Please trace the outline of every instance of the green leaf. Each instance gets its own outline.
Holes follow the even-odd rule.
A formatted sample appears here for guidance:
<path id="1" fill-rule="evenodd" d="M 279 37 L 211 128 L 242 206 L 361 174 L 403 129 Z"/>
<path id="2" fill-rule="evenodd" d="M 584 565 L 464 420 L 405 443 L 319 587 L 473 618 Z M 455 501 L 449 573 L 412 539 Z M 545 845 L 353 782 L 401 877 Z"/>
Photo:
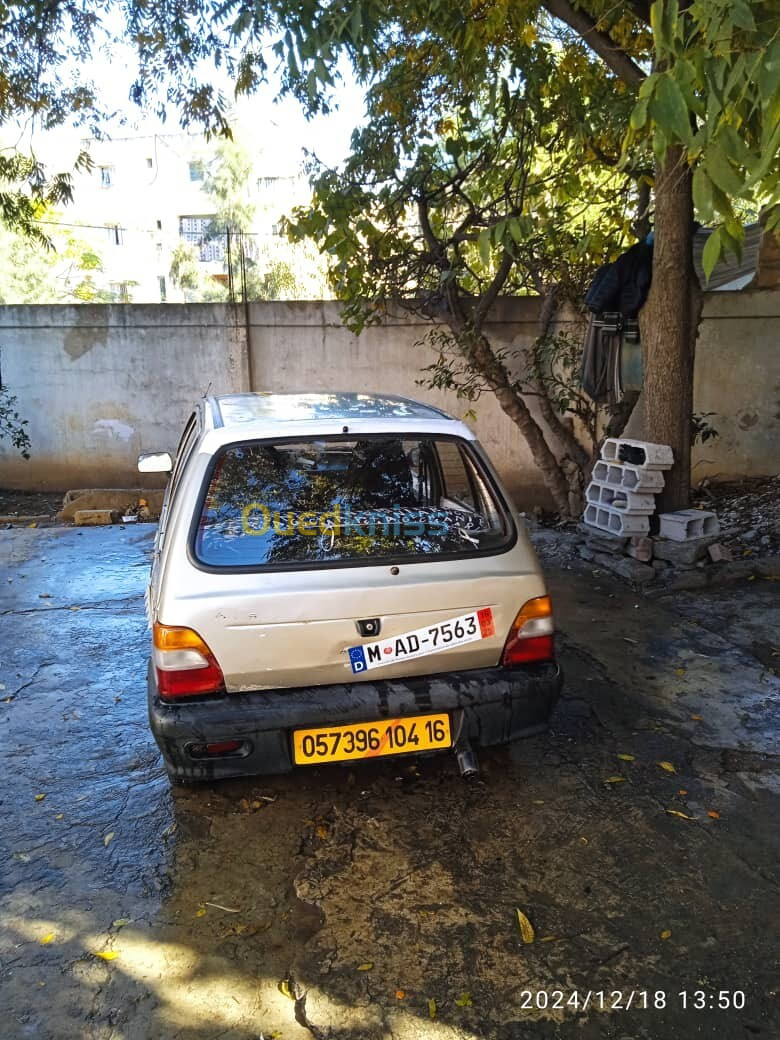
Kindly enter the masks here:
<path id="1" fill-rule="evenodd" d="M 739 27 L 747 31 L 756 31 L 756 24 L 751 11 L 747 3 L 742 0 L 731 0 L 730 9 L 729 13 L 734 24 Z"/>
<path id="2" fill-rule="evenodd" d="M 653 33 L 656 51 L 659 57 L 665 56 L 673 47 L 674 38 L 678 16 L 678 0 L 657 0 L 651 5 L 650 16 L 651 26 Z"/>
<path id="3" fill-rule="evenodd" d="M 718 138 L 710 143 L 705 156 L 705 167 L 713 182 L 728 195 L 738 195 L 744 188 L 743 180 L 732 166 Z"/>
<path id="4" fill-rule="evenodd" d="M 630 125 L 632 129 L 637 130 L 641 129 L 645 125 L 647 118 L 648 98 L 640 98 L 632 111 L 630 118 Z"/>
<path id="5" fill-rule="evenodd" d="M 490 261 L 490 232 L 488 228 L 479 233 L 478 242 L 480 257 L 484 266 L 487 267 Z"/>
<path id="6" fill-rule="evenodd" d="M 689 110 L 679 85 L 669 72 L 659 77 L 651 104 L 651 110 L 654 120 L 664 131 L 668 139 L 670 131 L 686 145 L 692 143 L 693 135 Z"/>
<path id="7" fill-rule="evenodd" d="M 710 179 L 703 167 L 699 166 L 695 170 L 693 176 L 693 200 L 696 211 L 702 221 L 706 223 L 712 219 L 713 213 L 713 203 Z"/>
<path id="8" fill-rule="evenodd" d="M 709 281 L 711 275 L 722 253 L 722 249 L 720 233 L 720 227 L 711 233 L 705 243 L 702 255 L 702 265 L 706 280 Z"/>

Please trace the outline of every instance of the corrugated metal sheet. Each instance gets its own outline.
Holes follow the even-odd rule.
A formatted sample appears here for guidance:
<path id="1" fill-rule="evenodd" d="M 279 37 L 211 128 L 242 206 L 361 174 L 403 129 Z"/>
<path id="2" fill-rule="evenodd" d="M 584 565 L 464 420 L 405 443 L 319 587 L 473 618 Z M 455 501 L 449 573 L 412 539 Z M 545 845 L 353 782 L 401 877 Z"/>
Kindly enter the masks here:
<path id="1" fill-rule="evenodd" d="M 730 254 L 716 266 L 708 282 L 705 280 L 701 260 L 704 246 L 713 229 L 699 228 L 694 237 L 694 264 L 704 291 L 725 290 L 734 290 L 742 288 L 751 280 L 757 270 L 759 248 L 762 230 L 758 223 L 746 227 L 744 248 L 741 260 Z"/>

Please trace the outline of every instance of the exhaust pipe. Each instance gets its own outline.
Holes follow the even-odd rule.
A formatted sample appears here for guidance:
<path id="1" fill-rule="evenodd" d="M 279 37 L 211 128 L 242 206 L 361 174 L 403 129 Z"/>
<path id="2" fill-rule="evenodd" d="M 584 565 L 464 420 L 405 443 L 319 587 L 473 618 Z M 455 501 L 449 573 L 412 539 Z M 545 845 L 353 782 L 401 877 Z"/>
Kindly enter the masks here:
<path id="1" fill-rule="evenodd" d="M 478 760 L 467 739 L 462 739 L 455 748 L 456 760 L 461 777 L 466 779 L 478 777 L 480 770 Z"/>

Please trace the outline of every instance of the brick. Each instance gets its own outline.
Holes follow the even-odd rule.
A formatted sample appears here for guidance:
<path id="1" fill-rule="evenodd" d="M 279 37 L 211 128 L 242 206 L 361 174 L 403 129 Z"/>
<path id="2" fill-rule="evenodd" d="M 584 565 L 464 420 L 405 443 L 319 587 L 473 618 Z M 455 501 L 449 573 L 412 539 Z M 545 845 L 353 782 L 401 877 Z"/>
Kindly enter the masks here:
<path id="1" fill-rule="evenodd" d="M 653 567 L 630 558 L 624 556 L 618 557 L 600 553 L 595 553 L 595 562 L 607 570 L 627 580 L 633 584 L 643 584 L 652 580 L 655 576 L 655 571 Z"/>
<path id="2" fill-rule="evenodd" d="M 665 482 L 662 471 L 645 469 L 627 464 L 607 462 L 602 459 L 595 463 L 592 473 L 592 481 L 601 485 L 620 487 L 634 492 L 656 494 L 663 490 Z"/>
<path id="3" fill-rule="evenodd" d="M 649 533 L 649 519 L 647 515 L 631 515 L 606 506 L 591 503 L 586 506 L 584 517 L 584 522 L 588 525 L 611 534 L 621 535 L 644 534 Z"/>
<path id="4" fill-rule="evenodd" d="M 82 510 L 77 510 L 74 515 L 74 523 L 78 526 L 87 526 L 110 525 L 113 523 L 113 514 L 111 510 L 107 509 L 84 509 Z"/>
<path id="5" fill-rule="evenodd" d="M 629 556 L 641 562 L 648 563 L 653 559 L 653 540 L 645 536 L 632 536 L 626 550 Z"/>
<path id="6" fill-rule="evenodd" d="M 682 566 L 692 566 L 698 561 L 703 559 L 707 556 L 709 548 L 717 539 L 717 535 L 680 542 L 658 537 L 653 540 L 653 549 L 655 558 L 665 560 L 675 565 Z"/>
<path id="7" fill-rule="evenodd" d="M 642 494 L 626 490 L 621 487 L 602 485 L 592 480 L 586 490 L 586 499 L 588 503 L 601 504 L 631 515 L 652 515 L 656 508 L 656 502 L 653 494 Z"/>
<path id="8" fill-rule="evenodd" d="M 663 537 L 682 542 L 688 540 L 697 539 L 711 535 L 717 535 L 720 529 L 718 519 L 715 513 L 693 509 L 687 509 L 659 514 L 660 529 L 659 533 Z"/>
<path id="9" fill-rule="evenodd" d="M 708 553 L 712 562 L 724 562 L 731 561 L 733 557 L 730 549 L 722 544 L 716 542 L 708 547 Z"/>
<path id="10" fill-rule="evenodd" d="M 608 462 L 619 462 L 624 461 L 635 466 L 653 470 L 664 470 L 670 468 L 674 461 L 673 452 L 670 446 L 623 438 L 607 438 L 602 445 L 601 458 Z M 630 451 L 636 455 L 636 459 L 621 459 L 621 448 Z"/>
<path id="11" fill-rule="evenodd" d="M 588 547 L 592 550 L 606 552 L 618 555 L 623 555 L 628 543 L 628 537 L 614 535 L 601 531 L 582 522 L 579 526 L 579 530 L 585 535 Z"/>

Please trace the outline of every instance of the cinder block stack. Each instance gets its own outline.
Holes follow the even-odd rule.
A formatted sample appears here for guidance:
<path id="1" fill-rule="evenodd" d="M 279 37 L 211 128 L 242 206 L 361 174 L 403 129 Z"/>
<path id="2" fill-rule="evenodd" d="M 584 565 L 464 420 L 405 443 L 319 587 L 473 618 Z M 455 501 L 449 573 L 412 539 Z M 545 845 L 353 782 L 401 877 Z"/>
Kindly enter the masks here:
<path id="1" fill-rule="evenodd" d="M 627 439 L 607 438 L 602 446 L 601 458 L 594 466 L 591 482 L 586 490 L 586 507 L 583 519 L 588 526 L 615 536 L 643 535 L 648 533 L 650 528 L 649 519 L 656 509 L 655 497 L 664 487 L 663 472 L 673 465 L 673 453 L 669 446 Z"/>

